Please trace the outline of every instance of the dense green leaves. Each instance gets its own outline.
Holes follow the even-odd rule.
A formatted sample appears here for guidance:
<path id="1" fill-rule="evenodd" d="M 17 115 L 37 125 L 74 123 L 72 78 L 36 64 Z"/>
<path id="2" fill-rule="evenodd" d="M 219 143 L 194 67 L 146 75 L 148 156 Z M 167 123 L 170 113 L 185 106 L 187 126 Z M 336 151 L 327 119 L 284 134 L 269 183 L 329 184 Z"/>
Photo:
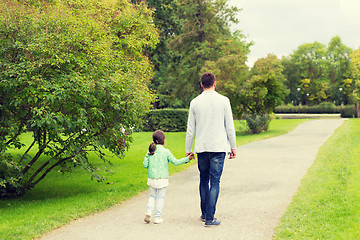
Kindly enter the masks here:
<path id="1" fill-rule="evenodd" d="M 360 49 L 356 49 L 351 55 L 351 60 L 352 58 L 351 65 L 351 74 L 353 81 L 354 89 L 351 95 L 352 100 L 355 104 L 355 114 L 358 119 L 360 116 Z"/>
<path id="2" fill-rule="evenodd" d="M 181 30 L 168 39 L 168 52 L 169 56 L 168 60 L 155 76 L 154 80 L 157 84 L 157 90 L 159 98 L 159 107 L 188 107 L 190 101 L 201 92 L 199 81 L 202 72 L 206 67 L 206 62 L 215 62 L 219 59 L 232 55 L 240 55 L 244 59 L 249 51 L 249 44 L 245 42 L 243 35 L 236 33 L 230 33 L 229 24 L 236 21 L 235 14 L 239 11 L 238 9 L 227 5 L 227 1 L 221 0 L 205 1 L 186 0 L 184 1 L 179 1 L 178 12 L 174 12 L 179 19 Z M 211 67 L 215 67 L 213 63 L 209 63 Z"/>
<path id="3" fill-rule="evenodd" d="M 144 124 L 143 131 L 151 131 L 151 132 L 155 131 L 159 129 L 163 130 L 165 132 L 186 132 L 187 127 L 188 113 L 188 109 L 157 109 L 150 111 L 147 116 L 147 122 Z"/>
<path id="4" fill-rule="evenodd" d="M 287 93 L 284 83 L 286 79 L 282 73 L 283 68 L 281 64 L 279 59 L 274 55 L 269 54 L 266 58 L 261 58 L 256 62 L 251 70 L 249 80 L 245 82 L 241 90 L 241 102 L 244 108 L 244 112 L 249 115 L 262 115 L 272 113 L 275 107 L 281 104 Z"/>
<path id="5" fill-rule="evenodd" d="M 274 108 L 282 103 L 285 97 L 288 92 L 284 84 L 286 80 L 282 72 L 283 68 L 278 58 L 274 55 L 269 54 L 266 58 L 262 58 L 256 61 L 247 80 L 241 85 L 239 97 L 245 116 L 245 118 L 249 126 L 253 133 L 259 133 L 264 130 L 267 131 L 270 120 L 269 114 L 273 113 Z"/>
<path id="6" fill-rule="evenodd" d="M 115 154 L 121 156 L 129 145 L 131 129 L 141 126 L 141 118 L 148 110 L 153 98 L 147 86 L 149 79 L 152 75 L 152 67 L 144 53 L 146 49 L 154 47 L 157 41 L 157 33 L 152 23 L 151 12 L 142 4 L 135 7 L 124 0 L 101 1 L 89 0 L 61 0 L 50 3 L 43 1 L 4 1 L 0 2 L 0 152 L 0 161 L 2 165 L 0 189 L 0 195 L 22 194 L 39 182 L 50 171 L 59 165 L 65 172 L 72 165 L 81 164 L 99 180 L 101 179 L 87 158 L 88 152 L 93 151 L 105 160 L 101 148 L 107 148 Z M 25 148 L 20 137 L 24 131 L 31 131 L 33 135 L 33 143 Z M 23 156 L 11 156 L 11 149 L 23 147 Z M 10 173 L 20 170 L 21 174 L 15 181 Z"/>
<path id="7" fill-rule="evenodd" d="M 351 103 L 349 95 L 353 86 L 349 85 L 349 81 L 343 82 L 350 77 L 350 57 L 352 50 L 341 42 L 341 38 L 337 36 L 332 38 L 328 46 L 317 42 L 300 45 L 290 56 L 282 59 L 282 64 L 284 67 L 284 74 L 287 79 L 286 85 L 290 89 L 290 93 L 286 100 L 287 103 L 300 104 L 308 104 L 312 105 L 327 101 L 328 102 L 335 102 L 338 104 L 347 104 Z M 341 89 L 346 91 L 339 91 Z"/>

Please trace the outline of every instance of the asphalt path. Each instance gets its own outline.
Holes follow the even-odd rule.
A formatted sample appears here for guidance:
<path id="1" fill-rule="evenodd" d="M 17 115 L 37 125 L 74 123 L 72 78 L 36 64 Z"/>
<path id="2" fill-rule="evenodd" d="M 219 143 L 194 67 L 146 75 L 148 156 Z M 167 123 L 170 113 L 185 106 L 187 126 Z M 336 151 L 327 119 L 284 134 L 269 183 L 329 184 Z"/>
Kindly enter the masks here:
<path id="1" fill-rule="evenodd" d="M 293 131 L 285 135 L 240 146 L 237 150 L 238 156 L 233 160 L 226 159 L 222 177 L 220 194 L 217 206 L 216 217 L 222 222 L 220 226 L 208 228 L 200 221 L 200 203 L 198 189 L 199 179 L 197 166 L 191 167 L 187 170 L 171 177 L 166 196 L 163 214 L 164 222 L 160 224 L 153 224 L 152 220 L 150 224 L 143 223 L 144 214 L 148 196 L 148 191 L 110 209 L 70 223 L 45 235 L 41 240 L 83 240 L 156 239 L 209 239 L 264 240 L 271 239 L 275 228 L 297 190 L 303 177 L 315 159 L 319 148 L 333 134 L 334 130 L 343 123 L 344 119 L 322 119 L 304 122 Z"/>

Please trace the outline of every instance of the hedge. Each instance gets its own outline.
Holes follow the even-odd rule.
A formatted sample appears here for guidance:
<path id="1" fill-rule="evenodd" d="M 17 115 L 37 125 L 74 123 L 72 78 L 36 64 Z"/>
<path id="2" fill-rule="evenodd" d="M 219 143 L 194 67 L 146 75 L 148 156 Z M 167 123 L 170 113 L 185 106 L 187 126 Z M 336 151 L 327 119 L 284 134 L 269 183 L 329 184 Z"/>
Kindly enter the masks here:
<path id="1" fill-rule="evenodd" d="M 326 114 L 341 113 L 341 109 L 346 106 L 335 106 L 334 104 L 330 103 L 323 103 L 321 104 L 312 106 L 302 105 L 294 106 L 290 104 L 291 105 L 283 105 L 279 106 L 274 109 L 274 113 L 307 113 Z"/>
<path id="2" fill-rule="evenodd" d="M 150 111 L 147 115 L 147 123 L 143 126 L 143 131 L 154 131 L 160 129 L 164 131 L 165 132 L 185 132 L 187 127 L 188 109 L 158 109 Z"/>
<path id="3" fill-rule="evenodd" d="M 283 105 L 279 106 L 274 109 L 274 113 L 289 113 L 312 114 L 310 113 L 317 114 L 336 114 L 336 113 L 340 114 L 342 118 L 351 118 L 355 117 L 354 109 L 354 105 L 338 106 L 333 105 L 335 104 L 329 103 L 322 103 L 322 104 L 311 106 L 301 105 L 297 106 L 289 105 Z"/>

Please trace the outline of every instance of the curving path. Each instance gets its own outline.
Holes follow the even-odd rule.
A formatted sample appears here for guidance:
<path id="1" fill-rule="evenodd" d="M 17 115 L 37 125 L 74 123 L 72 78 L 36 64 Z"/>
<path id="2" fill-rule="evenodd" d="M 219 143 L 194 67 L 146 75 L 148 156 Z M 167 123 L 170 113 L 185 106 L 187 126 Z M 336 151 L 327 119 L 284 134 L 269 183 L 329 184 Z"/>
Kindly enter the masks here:
<path id="1" fill-rule="evenodd" d="M 148 224 L 143 223 L 144 212 L 148 196 L 148 191 L 124 203 L 105 211 L 73 222 L 44 236 L 41 240 L 107 240 L 130 239 L 211 239 L 264 240 L 272 238 L 273 231 L 298 188 L 301 180 L 316 157 L 318 149 L 344 120 L 340 119 L 322 119 L 303 123 L 293 131 L 282 136 L 256 142 L 238 147 L 238 157 L 234 160 L 226 160 L 221 185 L 221 189 L 217 207 L 216 217 L 223 222 L 219 227 L 205 228 L 200 219 L 198 184 L 198 171 L 195 165 L 188 170 L 170 178 L 170 184 L 167 191 L 163 215 L 165 222 L 157 225 L 152 223 Z"/>

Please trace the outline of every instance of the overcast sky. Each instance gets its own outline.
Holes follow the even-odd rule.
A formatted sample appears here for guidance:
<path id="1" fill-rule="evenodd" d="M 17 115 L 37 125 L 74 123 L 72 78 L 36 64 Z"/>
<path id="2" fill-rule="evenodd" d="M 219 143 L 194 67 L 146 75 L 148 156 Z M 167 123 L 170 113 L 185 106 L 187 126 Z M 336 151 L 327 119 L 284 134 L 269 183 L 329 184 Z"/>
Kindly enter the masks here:
<path id="1" fill-rule="evenodd" d="M 355 50 L 359 48 L 360 44 L 360 0 L 228 0 L 229 5 L 237 6 L 243 10 L 238 14 L 239 23 L 231 28 L 241 30 L 248 40 L 255 42 L 251 48 L 251 52 L 248 58 L 248 65 L 251 67 L 256 60 L 265 56 L 270 53 L 276 54 L 278 58 L 289 55 L 302 44 L 307 43 L 312 43 L 316 41 L 327 45 L 333 36 L 339 36 L 343 44 Z"/>

